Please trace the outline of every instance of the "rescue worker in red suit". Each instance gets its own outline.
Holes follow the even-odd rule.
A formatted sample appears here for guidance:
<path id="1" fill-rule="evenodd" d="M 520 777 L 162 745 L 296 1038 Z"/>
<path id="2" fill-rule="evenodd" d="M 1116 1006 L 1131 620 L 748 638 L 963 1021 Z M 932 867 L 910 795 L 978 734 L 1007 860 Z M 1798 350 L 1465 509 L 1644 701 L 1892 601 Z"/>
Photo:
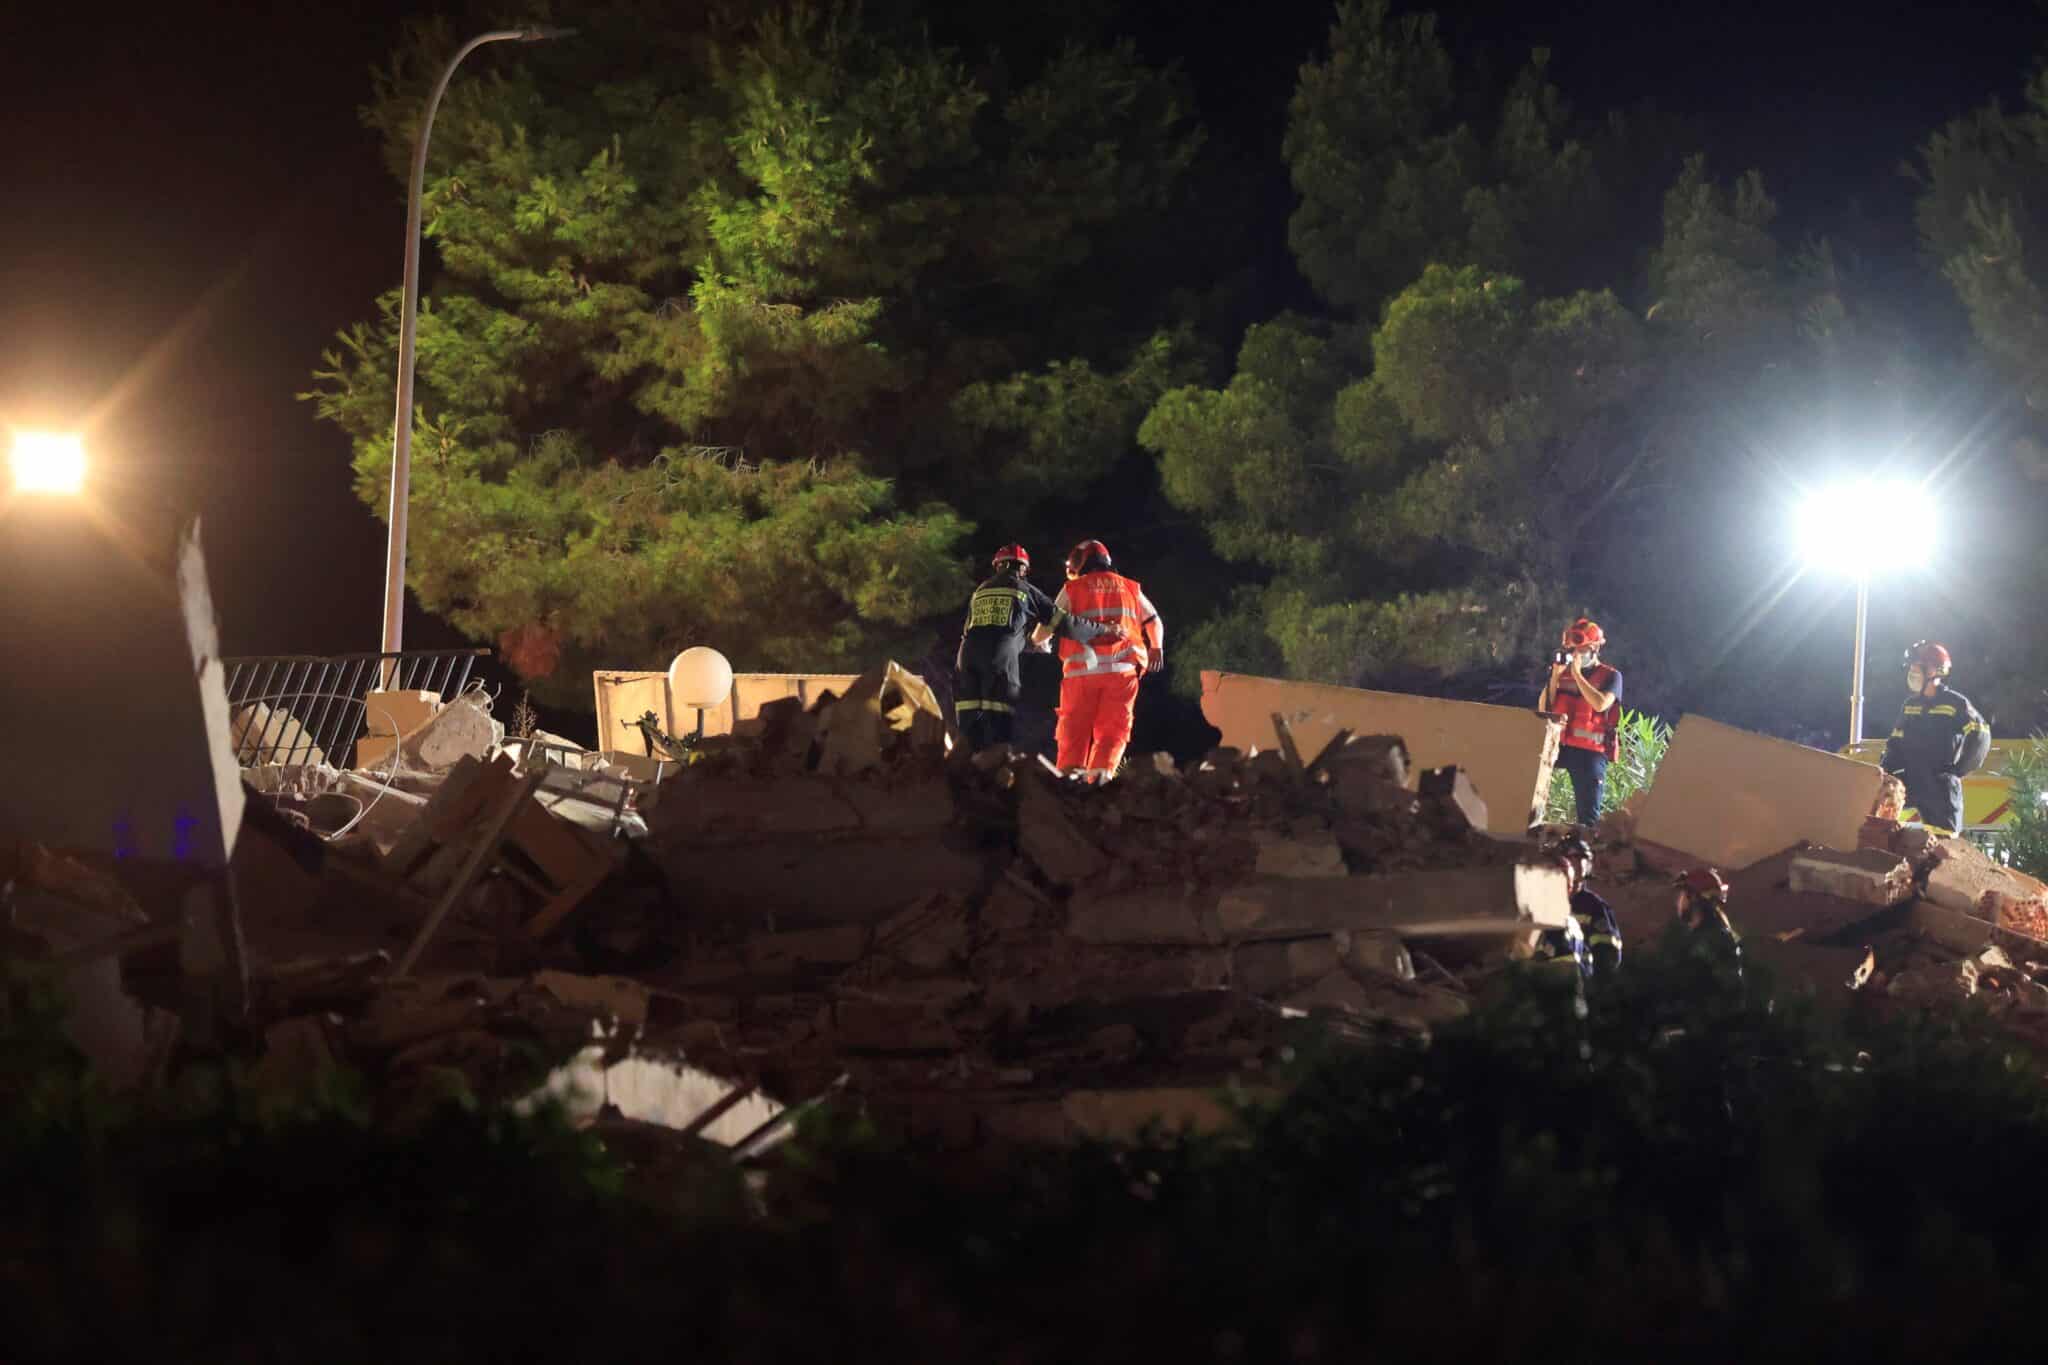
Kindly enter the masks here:
<path id="1" fill-rule="evenodd" d="M 1055 600 L 1056 609 L 1079 622 L 1093 622 L 1104 632 L 1085 642 L 1062 638 L 1059 647 L 1063 665 L 1060 709 L 1056 732 L 1057 762 L 1064 771 L 1099 784 L 1115 775 L 1131 736 L 1137 694 L 1144 674 L 1160 672 L 1164 661 L 1163 622 L 1138 583 L 1113 571 L 1109 550 L 1100 541 L 1090 540 L 1076 545 L 1067 558 L 1067 583 Z M 1041 625 L 1034 634 L 1034 643 L 1050 636 L 1053 629 Z"/>
<path id="2" fill-rule="evenodd" d="M 1622 673 L 1598 660 L 1606 639 L 1600 625 L 1582 616 L 1565 630 L 1537 710 L 1564 716 L 1558 763 L 1570 775 L 1579 825 L 1589 830 L 1597 826 L 1601 813 L 1607 765 L 1617 756 L 1620 707 L 1623 691 Z"/>

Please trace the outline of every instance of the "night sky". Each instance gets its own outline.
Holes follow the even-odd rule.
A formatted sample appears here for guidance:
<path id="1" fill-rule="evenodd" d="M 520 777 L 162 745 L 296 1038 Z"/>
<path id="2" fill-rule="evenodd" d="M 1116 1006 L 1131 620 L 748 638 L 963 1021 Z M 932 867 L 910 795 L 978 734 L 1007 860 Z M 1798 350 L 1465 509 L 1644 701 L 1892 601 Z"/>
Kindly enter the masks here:
<path id="1" fill-rule="evenodd" d="M 228 652 L 331 652 L 374 648 L 379 630 L 383 526 L 350 495 L 345 440 L 294 399 L 335 329 L 362 316 L 400 273 L 404 202 L 355 113 L 409 6 L 377 1 L 341 6 L 201 3 L 143 11 L 125 21 L 94 5 L 0 9 L 0 114 L 6 134 L 0 236 L 0 421 L 66 426 L 97 410 L 96 453 L 123 463 L 157 498 L 202 512 Z M 1717 171 L 1759 165 L 1796 231 L 1827 227 L 1853 198 L 1894 226 L 1898 251 L 1910 252 L 1909 189 L 1895 167 L 1937 123 L 1996 93 L 2013 101 L 2048 25 L 2030 7 L 1735 4 L 1442 6 L 1454 53 L 1490 46 L 1508 70 L 1532 42 L 1550 45 L 1556 82 L 1582 112 L 1644 99 L 1702 118 Z M 1124 12 L 1149 56 L 1180 58 L 1193 77 L 1213 138 L 1260 154 L 1270 175 L 1245 202 L 1265 217 L 1274 309 L 1303 297 L 1285 271 L 1286 188 L 1277 143 L 1295 68 L 1323 38 L 1331 6 L 1270 0 L 1255 6 L 1129 5 Z M 459 643 L 451 630 L 414 612 L 407 644 Z M 518 60 L 518 49 L 503 46 L 471 61 Z"/>

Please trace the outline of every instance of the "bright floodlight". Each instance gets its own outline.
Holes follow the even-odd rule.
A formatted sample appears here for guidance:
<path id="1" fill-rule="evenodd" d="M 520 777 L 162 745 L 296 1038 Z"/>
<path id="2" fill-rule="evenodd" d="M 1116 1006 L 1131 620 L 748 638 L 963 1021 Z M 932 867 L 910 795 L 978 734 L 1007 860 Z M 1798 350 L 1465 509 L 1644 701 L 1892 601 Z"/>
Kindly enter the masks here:
<path id="1" fill-rule="evenodd" d="M 15 489 L 22 492 L 62 494 L 76 494 L 84 484 L 86 462 L 83 441 L 76 433 L 16 432 L 13 438 L 11 460 Z"/>
<path id="2" fill-rule="evenodd" d="M 1934 548 L 1937 527 L 1934 507 L 1924 485 L 1903 480 L 1881 481 L 1865 480 L 1831 486 L 1806 495 L 1795 508 L 1794 530 L 1802 556 L 1809 566 L 1855 577 L 1868 576 L 1899 563 L 1924 559 Z M 1887 524 L 1911 528 L 1905 536 L 1886 535 L 1874 529 Z"/>

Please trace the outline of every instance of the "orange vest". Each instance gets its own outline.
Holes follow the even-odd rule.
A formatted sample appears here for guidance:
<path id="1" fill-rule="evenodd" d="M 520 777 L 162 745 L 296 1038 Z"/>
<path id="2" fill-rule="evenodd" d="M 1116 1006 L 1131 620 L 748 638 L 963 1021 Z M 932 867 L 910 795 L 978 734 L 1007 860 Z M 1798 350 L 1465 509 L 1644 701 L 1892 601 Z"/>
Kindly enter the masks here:
<path id="1" fill-rule="evenodd" d="M 1595 714 L 1567 675 L 1561 682 L 1553 702 L 1553 710 L 1563 715 L 1565 721 L 1561 742 L 1565 746 L 1599 752 L 1611 760 L 1617 756 L 1619 702 L 1605 711 Z M 1610 665 L 1600 664 L 1587 677 L 1587 682 L 1603 691 L 1612 681 L 1615 671 Z"/>
<path id="2" fill-rule="evenodd" d="M 1149 656 L 1140 584 L 1112 571 L 1096 571 L 1068 581 L 1064 590 L 1069 615 L 1110 629 L 1085 643 L 1062 638 L 1058 643 L 1065 677 L 1093 674 L 1145 672 Z"/>

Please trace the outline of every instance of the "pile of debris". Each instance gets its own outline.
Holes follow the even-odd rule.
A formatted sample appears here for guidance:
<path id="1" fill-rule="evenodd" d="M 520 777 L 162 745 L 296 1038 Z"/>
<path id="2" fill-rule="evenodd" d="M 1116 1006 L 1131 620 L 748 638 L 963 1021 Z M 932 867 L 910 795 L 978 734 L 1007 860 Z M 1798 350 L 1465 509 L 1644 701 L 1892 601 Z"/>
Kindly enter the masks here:
<path id="1" fill-rule="evenodd" d="M 1059 1140 L 1221 1120 L 1220 1091 L 1260 1091 L 1305 1030 L 1359 1039 L 1420 1034 L 1467 1011 L 1476 979 L 1531 951 L 1569 916 L 1565 871 L 1524 843 L 1489 838 L 1480 795 L 1455 768 L 1412 774 L 1400 738 L 1342 734 L 1306 757 L 1276 716 L 1276 747 L 1250 755 L 1224 748 L 1179 768 L 1165 754 L 1134 758 L 1120 781 L 1099 789 L 1063 779 L 1037 756 L 958 750 L 928 688 L 891 664 L 812 706 L 771 702 L 747 734 L 707 738 L 664 780 L 644 783 L 566 745 L 509 742 L 475 699 L 419 708 L 417 725 L 397 715 L 373 769 L 258 767 L 235 861 L 246 962 L 237 1003 L 206 1036 L 246 1048 L 278 1084 L 344 1061 L 392 1096 L 434 1092 L 457 1074 L 476 1093 L 512 1101 L 553 1092 L 599 1122 L 655 1125 L 742 1148 L 783 1130 L 795 1108 L 825 1093 L 850 1093 L 884 1124 L 950 1141 Z M 110 952 L 143 1009 L 190 1018 L 175 932 Z"/>

